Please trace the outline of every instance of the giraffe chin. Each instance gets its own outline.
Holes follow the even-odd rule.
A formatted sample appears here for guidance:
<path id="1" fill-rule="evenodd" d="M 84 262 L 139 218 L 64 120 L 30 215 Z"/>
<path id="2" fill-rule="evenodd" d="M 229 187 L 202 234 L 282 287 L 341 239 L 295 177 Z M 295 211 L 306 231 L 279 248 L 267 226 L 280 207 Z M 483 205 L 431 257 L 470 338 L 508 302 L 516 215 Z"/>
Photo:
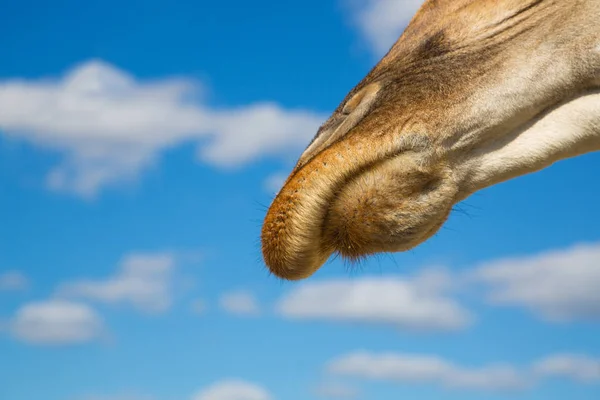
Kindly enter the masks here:
<path id="1" fill-rule="evenodd" d="M 406 251 L 420 244 L 439 230 L 449 215 L 458 191 L 448 169 L 442 167 L 426 168 L 404 156 L 398 156 L 375 165 L 342 182 L 329 182 L 338 189 L 331 191 L 332 195 L 315 199 L 314 192 L 303 200 L 302 191 L 295 191 L 293 181 L 288 182 L 268 212 L 262 235 L 264 260 L 273 274 L 288 281 L 304 279 L 314 274 L 334 253 L 351 260 L 379 253 Z M 318 204 L 314 212 L 306 213 L 309 203 Z"/>
<path id="2" fill-rule="evenodd" d="M 404 157 L 396 157 L 352 179 L 339 193 L 331 203 L 323 224 L 323 233 L 324 247 L 351 261 L 378 253 L 407 251 L 422 243 L 436 233 L 446 221 L 451 211 L 457 193 L 457 189 L 444 171 L 439 169 L 432 171 L 409 162 Z"/>

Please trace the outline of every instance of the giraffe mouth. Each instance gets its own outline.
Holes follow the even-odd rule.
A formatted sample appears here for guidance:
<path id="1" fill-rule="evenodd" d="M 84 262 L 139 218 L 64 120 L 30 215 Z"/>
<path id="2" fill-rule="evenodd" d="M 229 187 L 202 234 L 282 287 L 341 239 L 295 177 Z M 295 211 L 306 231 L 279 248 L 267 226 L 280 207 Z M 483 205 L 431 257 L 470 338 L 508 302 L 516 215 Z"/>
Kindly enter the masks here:
<path id="1" fill-rule="evenodd" d="M 380 147 L 374 149 L 364 145 L 350 146 L 338 145 L 347 151 L 344 155 L 334 146 L 325 150 L 300 169 L 292 173 L 267 212 L 261 235 L 263 256 L 267 266 L 274 275 L 287 280 L 299 280 L 311 276 L 335 253 L 352 260 L 377 253 L 405 251 L 416 246 L 431 236 L 443 225 L 451 210 L 456 191 L 444 174 L 438 170 L 432 171 L 419 166 L 412 157 L 401 152 L 383 154 Z M 365 156 L 373 154 L 377 156 L 369 160 Z M 355 162 L 343 162 L 349 158 Z"/>

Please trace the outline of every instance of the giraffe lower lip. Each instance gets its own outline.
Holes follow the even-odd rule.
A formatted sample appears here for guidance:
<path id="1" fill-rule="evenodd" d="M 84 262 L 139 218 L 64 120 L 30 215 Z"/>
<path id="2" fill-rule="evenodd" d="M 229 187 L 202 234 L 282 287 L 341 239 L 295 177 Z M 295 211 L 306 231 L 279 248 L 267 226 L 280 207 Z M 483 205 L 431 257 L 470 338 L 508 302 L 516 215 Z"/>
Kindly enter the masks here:
<path id="1" fill-rule="evenodd" d="M 331 201 L 322 224 L 321 247 L 338 254 L 347 259 L 352 260 L 379 253 L 407 251 L 419 245 L 437 232 L 446 220 L 450 212 L 454 190 L 448 191 L 448 186 L 444 179 L 432 173 L 420 170 L 408 161 L 406 157 L 397 156 L 378 164 L 356 176 L 342 187 Z"/>
<path id="2" fill-rule="evenodd" d="M 296 199 L 297 194 L 295 189 L 286 185 L 280 193 L 269 210 L 266 223 L 263 228 L 263 252 L 267 265 L 273 274 L 287 280 L 297 280 L 304 279 L 312 275 L 325 264 L 331 255 L 338 253 L 348 258 L 354 259 L 366 255 L 382 251 L 388 251 L 387 247 L 378 247 L 382 240 L 372 239 L 377 235 L 381 236 L 381 232 L 353 232 L 353 226 L 345 221 L 340 222 L 340 217 L 345 215 L 344 210 L 335 207 L 342 198 L 349 195 L 353 183 L 365 176 L 371 177 L 378 176 L 381 164 L 388 165 L 392 160 L 385 161 L 372 163 L 339 183 L 329 182 L 327 185 L 331 192 L 330 196 L 323 196 L 314 202 L 318 204 L 317 212 L 313 213 L 311 219 L 292 217 L 306 205 Z M 287 231 L 294 228 L 296 230 L 290 235 Z M 361 195 L 368 195 L 368 191 L 361 191 Z M 343 237 L 351 237 L 351 240 L 344 240 Z M 313 201 L 316 196 L 309 194 Z M 286 207 L 289 203 L 294 207 Z M 375 215 L 378 210 L 372 210 Z M 374 223 L 373 228 L 378 228 Z"/>
<path id="3" fill-rule="evenodd" d="M 263 251 L 266 263 L 274 274 L 284 279 L 297 280 L 312 276 L 335 252 L 347 259 L 353 260 L 378 253 L 401 252 L 415 247 L 436 233 L 448 217 L 455 192 L 454 187 L 433 172 L 420 169 L 408 156 L 397 155 L 389 159 L 370 164 L 338 183 L 328 182 L 329 194 L 318 198 L 311 192 L 301 194 L 309 197 L 303 201 L 294 187 L 284 187 L 270 210 L 263 232 Z M 308 198 L 316 208 L 310 213 L 301 213 L 307 207 Z"/>
<path id="4" fill-rule="evenodd" d="M 345 190 L 345 186 L 353 179 L 403 153 L 404 149 L 398 147 L 398 142 L 394 136 L 383 136 L 376 147 L 368 134 L 362 135 L 357 130 L 354 134 L 326 148 L 311 158 L 309 162 L 294 170 L 279 193 L 273 201 L 266 214 L 261 233 L 262 253 L 266 265 L 273 274 L 286 280 L 297 280 L 306 278 L 312 275 L 326 262 L 336 249 L 324 230 L 328 211 L 337 194 Z"/>

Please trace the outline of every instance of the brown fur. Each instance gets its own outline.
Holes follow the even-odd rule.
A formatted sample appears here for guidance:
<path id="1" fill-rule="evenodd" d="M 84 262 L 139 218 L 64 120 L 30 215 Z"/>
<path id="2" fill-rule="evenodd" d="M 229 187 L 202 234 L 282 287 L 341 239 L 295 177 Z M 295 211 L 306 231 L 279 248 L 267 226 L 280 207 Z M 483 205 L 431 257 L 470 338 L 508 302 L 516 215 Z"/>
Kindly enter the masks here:
<path id="1" fill-rule="evenodd" d="M 334 251 L 352 258 L 384 251 L 402 251 L 418 245 L 437 231 L 449 215 L 452 206 L 474 190 L 462 184 L 453 161 L 477 149 L 478 144 L 502 132 L 518 127 L 541 111 L 589 87 L 600 73 L 600 60 L 587 55 L 594 40 L 600 40 L 600 7 L 594 4 L 596 0 L 427 0 L 387 55 L 350 92 L 321 128 L 298 162 L 266 215 L 262 233 L 263 258 L 273 273 L 285 279 L 304 279 L 318 269 Z M 526 88 L 504 93 L 503 84 L 511 76 L 543 81 L 538 88 L 525 92 Z M 479 100 L 489 97 L 489 92 L 499 92 L 498 114 L 478 110 Z M 527 101 L 509 104 L 512 95 L 518 97 L 519 90 L 527 94 Z M 569 55 L 557 61 L 544 58 L 544 52 Z M 546 75 L 553 72 L 557 77 L 550 82 Z M 532 66 L 530 60 L 537 57 L 537 64 Z"/>

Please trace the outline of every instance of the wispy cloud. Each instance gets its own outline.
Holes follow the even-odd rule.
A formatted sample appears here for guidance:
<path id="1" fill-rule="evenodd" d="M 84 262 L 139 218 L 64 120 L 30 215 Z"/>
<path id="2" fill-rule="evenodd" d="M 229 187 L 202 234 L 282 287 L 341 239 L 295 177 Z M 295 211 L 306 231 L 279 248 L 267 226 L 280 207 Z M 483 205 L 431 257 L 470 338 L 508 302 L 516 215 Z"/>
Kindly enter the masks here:
<path id="1" fill-rule="evenodd" d="M 366 352 L 358 352 L 337 358 L 328 364 L 327 370 L 330 374 L 365 379 L 406 383 L 435 384 L 450 388 L 474 389 L 483 390 L 512 390 L 524 388 L 529 384 L 528 379 L 513 367 L 506 365 L 492 365 L 476 369 L 459 366 L 435 356 L 396 354 L 373 354 Z"/>
<path id="2" fill-rule="evenodd" d="M 29 285 L 29 281 L 25 275 L 18 271 L 8 271 L 4 273 L 0 273 L 0 291 L 20 291 L 26 289 Z"/>
<path id="3" fill-rule="evenodd" d="M 72 400 L 155 400 L 155 397 L 138 394 L 132 393 L 121 393 L 123 394 L 101 395 L 86 395 L 81 397 L 77 397 Z"/>
<path id="4" fill-rule="evenodd" d="M 553 355 L 535 362 L 528 366 L 521 368 L 508 364 L 494 364 L 476 368 L 462 366 L 436 356 L 392 353 L 382 353 L 378 354 L 361 351 L 336 358 L 326 365 L 326 371 L 333 376 L 340 376 L 377 381 L 386 381 L 407 384 L 432 384 L 451 389 L 475 390 L 496 392 L 528 389 L 545 379 L 562 378 L 581 383 L 600 383 L 600 360 L 588 356 L 573 354 Z"/>
<path id="5" fill-rule="evenodd" d="M 559 354 L 542 359 L 534 365 L 534 371 L 540 376 L 548 378 L 562 378 L 580 382 L 589 383 L 596 382 L 600 383 L 600 359 L 578 354 Z"/>
<path id="6" fill-rule="evenodd" d="M 579 245 L 571 248 L 553 251 L 533 256 L 509 258 L 488 263 L 475 269 L 470 278 L 473 282 L 484 285 L 489 292 L 487 298 L 492 305 L 524 307 L 542 318 L 552 321 L 565 322 L 576 320 L 600 320 L 600 312 L 600 244 L 593 245 Z"/>
<path id="7" fill-rule="evenodd" d="M 334 382 L 328 382 L 320 385 L 316 387 L 314 391 L 315 395 L 320 398 L 331 399 L 353 399 L 359 397 L 359 391 L 354 387 L 344 383 Z"/>
<path id="8" fill-rule="evenodd" d="M 586 244 L 530 256 L 516 257 L 487 262 L 464 272 L 425 271 L 413 277 L 388 276 L 312 281 L 300 285 L 282 298 L 276 306 L 280 316 L 296 319 L 310 319 L 392 325 L 402 329 L 434 331 L 456 330 L 468 326 L 474 317 L 454 298 L 466 289 L 475 290 L 490 305 L 497 307 L 523 307 L 546 321 L 561 323 L 583 320 L 595 321 L 600 319 L 600 269 L 597 264 L 600 259 L 600 244 Z"/>
<path id="9" fill-rule="evenodd" d="M 271 394 L 264 388 L 257 384 L 236 379 L 228 379 L 214 384 L 200 391 L 192 397 L 192 400 L 271 400 L 272 398 Z"/>
<path id="10" fill-rule="evenodd" d="M 19 309 L 14 317 L 9 323 L 9 330 L 14 337 L 20 340 L 34 344 L 49 345 L 74 344 L 88 342 L 99 338 L 104 332 L 104 324 L 99 315 L 91 308 L 84 304 L 59 300 L 40 301 L 26 304 Z"/>
<path id="11" fill-rule="evenodd" d="M 393 45 L 423 2 L 423 0 L 344 0 L 349 8 L 352 22 L 357 28 L 375 55 L 379 57 L 386 53 L 389 48 Z"/>
<path id="12" fill-rule="evenodd" d="M 251 292 L 245 291 L 235 291 L 233 292 L 225 293 L 220 297 L 219 302 L 220 307 L 227 312 L 232 314 L 246 316 L 258 316 L 261 312 L 260 306 L 257 299 Z"/>
<path id="13" fill-rule="evenodd" d="M 390 325 L 402 329 L 425 331 L 450 331 L 462 329 L 469 325 L 472 319 L 472 315 L 448 294 L 454 286 L 451 277 L 441 270 L 431 270 L 413 277 L 399 277 L 395 276 L 379 277 L 365 277 L 352 280 L 348 279 L 339 279 L 311 282 L 300 285 L 280 300 L 276 308 L 282 316 L 295 319 L 314 319 Z"/>
<path id="14" fill-rule="evenodd" d="M 244 164 L 267 155 L 275 156 L 293 153 L 300 149 L 314 133 L 325 116 L 304 110 L 287 110 L 272 102 L 261 102 L 241 107 L 216 109 L 205 105 L 200 95 L 201 86 L 197 81 L 187 78 L 168 78 L 143 81 L 120 69 L 103 61 L 93 60 L 76 66 L 61 77 L 34 80 L 16 79 L 0 81 L 0 132 L 43 148 L 58 152 L 63 160 L 47 174 L 47 184 L 53 189 L 90 197 L 106 187 L 132 181 L 145 169 L 156 163 L 165 150 L 186 143 L 197 143 L 199 160 L 220 167 L 230 167 Z"/>
<path id="15" fill-rule="evenodd" d="M 61 285 L 56 292 L 59 297 L 84 299 L 113 304 L 123 303 L 128 304 L 141 311 L 151 313 L 158 313 L 166 311 L 172 305 L 173 289 L 173 274 L 176 264 L 176 256 L 170 253 L 142 254 L 135 253 L 127 256 L 121 261 L 119 268 L 114 277 L 98 280 L 79 280 Z"/>

